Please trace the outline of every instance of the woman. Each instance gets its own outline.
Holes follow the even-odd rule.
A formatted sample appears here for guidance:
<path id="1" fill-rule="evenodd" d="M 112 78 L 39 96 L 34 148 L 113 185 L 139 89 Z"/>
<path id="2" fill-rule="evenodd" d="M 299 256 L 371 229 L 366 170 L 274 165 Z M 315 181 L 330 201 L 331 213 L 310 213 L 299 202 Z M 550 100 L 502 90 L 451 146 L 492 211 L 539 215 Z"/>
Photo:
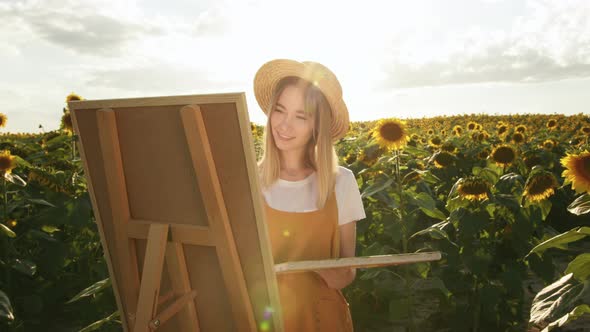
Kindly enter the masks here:
<path id="1" fill-rule="evenodd" d="M 290 261 L 325 259 L 355 256 L 356 236 L 356 221 L 366 217 L 355 176 L 349 169 L 339 166 L 333 143 L 345 135 L 349 126 L 348 110 L 343 100 L 341 87 L 335 75 L 326 67 L 318 63 L 280 59 L 268 62 L 259 69 L 254 80 L 255 96 L 261 108 L 268 116 L 264 137 L 264 153 L 258 165 L 273 256 L 275 264 Z M 354 280 L 356 271 L 350 267 L 281 275 L 277 277 L 285 331 L 353 331 L 348 304 L 340 291 Z"/>

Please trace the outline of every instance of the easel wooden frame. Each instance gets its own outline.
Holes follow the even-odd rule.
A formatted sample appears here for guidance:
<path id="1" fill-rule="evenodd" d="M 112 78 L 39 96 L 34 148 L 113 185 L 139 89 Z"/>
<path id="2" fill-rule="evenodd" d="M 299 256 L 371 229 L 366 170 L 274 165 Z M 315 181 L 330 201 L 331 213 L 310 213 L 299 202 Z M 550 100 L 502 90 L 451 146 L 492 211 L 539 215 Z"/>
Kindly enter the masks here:
<path id="1" fill-rule="evenodd" d="M 125 313 L 121 315 L 125 331 L 149 331 L 156 330 L 173 316 L 178 315 L 181 331 L 198 331 L 199 319 L 194 300 L 198 295 L 196 290 L 191 288 L 183 245 L 205 246 L 215 248 L 232 310 L 232 314 L 237 331 L 254 331 L 258 330 L 249 292 L 234 237 L 215 164 L 200 104 L 231 103 L 237 105 L 243 145 L 253 156 L 253 143 L 243 128 L 251 129 L 245 108 L 245 98 L 242 93 L 210 95 L 144 98 L 97 101 L 71 102 L 70 106 L 75 130 L 82 138 L 79 143 L 81 156 L 84 161 L 86 174 L 91 173 L 83 142 L 88 132 L 81 133 L 77 118 L 83 110 L 95 109 L 101 156 L 112 219 L 122 227 L 114 227 L 114 242 L 108 243 L 101 221 L 100 209 L 92 182 L 97 179 L 87 176 L 89 188 L 111 276 L 116 297 L 120 310 Z M 210 227 L 170 223 L 153 220 L 139 220 L 131 217 L 122 155 L 115 107 L 146 107 L 159 105 L 182 105 L 179 110 L 182 126 L 200 191 L 208 195 L 202 195 L 203 203 Z M 266 229 L 262 222 L 261 206 L 254 205 L 262 257 L 271 308 L 279 308 L 278 295 Z M 273 310 L 271 319 L 265 327 L 269 331 L 282 331 L 282 319 L 280 310 Z M 139 279 L 139 257 L 134 242 L 139 239 L 147 240 L 142 275 Z M 160 290 L 165 260 L 172 289 L 161 297 Z M 249 184 L 253 193 L 260 191 L 255 177 Z M 251 175 L 254 168 L 253 161 L 246 157 L 248 171 Z M 261 203 L 254 198 L 253 203 Z M 166 308 L 159 310 L 166 303 Z"/>

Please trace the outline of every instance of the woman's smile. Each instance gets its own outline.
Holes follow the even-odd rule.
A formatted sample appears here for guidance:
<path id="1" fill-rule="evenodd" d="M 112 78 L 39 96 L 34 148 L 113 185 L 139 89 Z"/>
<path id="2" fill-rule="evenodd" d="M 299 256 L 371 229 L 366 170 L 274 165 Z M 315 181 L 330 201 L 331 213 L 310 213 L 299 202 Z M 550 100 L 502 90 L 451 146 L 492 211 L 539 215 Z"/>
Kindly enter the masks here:
<path id="1" fill-rule="evenodd" d="M 285 136 L 279 133 L 277 133 L 277 135 L 280 139 L 284 141 L 288 141 L 294 138 L 294 137 Z"/>

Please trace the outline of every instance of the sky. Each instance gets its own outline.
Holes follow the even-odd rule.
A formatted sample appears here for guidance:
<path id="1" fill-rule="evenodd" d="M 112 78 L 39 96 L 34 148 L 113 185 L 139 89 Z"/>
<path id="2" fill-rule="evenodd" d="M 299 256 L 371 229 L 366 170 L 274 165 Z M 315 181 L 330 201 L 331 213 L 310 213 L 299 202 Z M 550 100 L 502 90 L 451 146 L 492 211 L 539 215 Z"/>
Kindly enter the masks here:
<path id="1" fill-rule="evenodd" d="M 339 79 L 352 122 L 390 117 L 405 119 L 460 114 L 567 114 L 590 113 L 590 0 L 417 0 L 411 1 L 229 0 L 88 0 L 0 0 L 0 112 L 7 116 L 7 126 L 0 131 L 17 132 L 40 132 L 39 125 L 46 131 L 58 129 L 66 96 L 73 91 L 88 100 L 236 92 L 245 92 L 250 121 L 264 125 L 267 119 L 254 99 L 252 82 L 257 69 L 265 62 L 278 58 L 320 62 L 332 70 Z"/>

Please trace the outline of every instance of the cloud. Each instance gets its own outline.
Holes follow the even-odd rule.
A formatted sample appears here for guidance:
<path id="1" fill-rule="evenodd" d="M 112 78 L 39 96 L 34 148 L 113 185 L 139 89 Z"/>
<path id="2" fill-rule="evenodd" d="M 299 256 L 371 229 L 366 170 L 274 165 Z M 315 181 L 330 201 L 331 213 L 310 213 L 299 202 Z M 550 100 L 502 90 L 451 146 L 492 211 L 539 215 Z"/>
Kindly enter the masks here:
<path id="1" fill-rule="evenodd" d="M 178 68 L 173 66 L 162 64 L 153 64 L 140 67 L 113 69 L 104 69 L 91 72 L 88 77 L 85 83 L 88 86 L 113 88 L 130 91 L 137 91 L 153 93 L 178 93 L 178 91 L 199 91 L 199 93 L 204 93 L 208 91 L 217 91 L 229 89 L 240 84 L 226 80 L 216 80 L 211 74 L 204 71 L 188 68 Z"/>
<path id="2" fill-rule="evenodd" d="M 447 39 L 446 43 L 437 44 L 439 51 L 446 48 L 445 54 L 428 58 L 428 48 L 416 42 L 410 47 L 401 47 L 391 52 L 389 60 L 384 69 L 387 76 L 382 85 L 387 88 L 409 88 L 413 87 L 495 82 L 532 83 L 574 78 L 590 77 L 590 3 L 583 0 L 554 2 L 544 1 L 531 1 L 527 3 L 530 15 L 516 19 L 508 32 L 489 31 L 484 32 L 474 29 L 455 39 Z"/>
<path id="3" fill-rule="evenodd" d="M 85 3 L 81 3 L 65 0 L 55 0 L 42 2 L 30 1 L 18 1 L 0 6 L 0 20 L 4 21 L 2 29 L 10 29 L 13 25 L 22 30 L 27 30 L 42 39 L 50 43 L 73 51 L 82 54 L 98 55 L 111 57 L 120 55 L 127 45 L 132 41 L 140 39 L 146 35 L 157 35 L 163 33 L 163 29 L 141 17 L 128 15 L 128 17 L 116 14 L 108 1 Z"/>

